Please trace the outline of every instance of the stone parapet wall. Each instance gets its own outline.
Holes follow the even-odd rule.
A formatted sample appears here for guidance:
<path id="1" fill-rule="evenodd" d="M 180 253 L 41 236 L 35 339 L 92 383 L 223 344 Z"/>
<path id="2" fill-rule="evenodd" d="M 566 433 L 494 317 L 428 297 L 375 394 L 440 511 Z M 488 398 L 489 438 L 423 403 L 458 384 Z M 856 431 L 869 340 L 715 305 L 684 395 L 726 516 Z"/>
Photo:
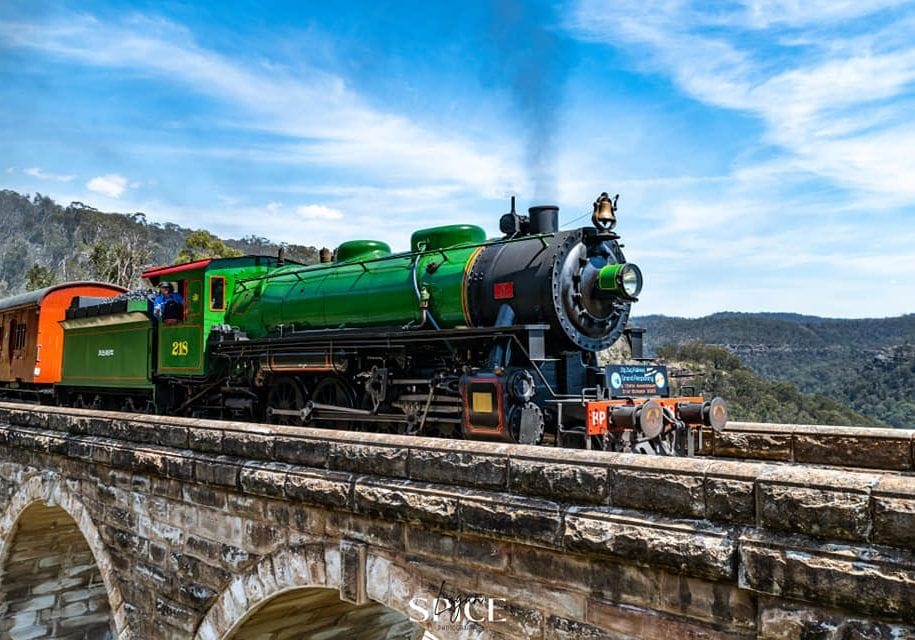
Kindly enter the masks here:
<path id="1" fill-rule="evenodd" d="M 870 428 L 834 426 L 730 422 L 725 430 L 718 433 L 707 429 L 703 434 L 702 454 L 725 458 L 763 460 L 899 471 L 915 471 L 915 429 Z"/>
<path id="2" fill-rule="evenodd" d="M 831 620 L 846 621 L 832 629 L 866 628 L 878 638 L 915 630 L 915 476 L 697 458 L 679 459 L 170 418 L 0 404 L 0 509 L 27 476 L 54 473 L 86 503 L 111 554 L 115 572 L 126 574 L 121 591 L 134 627 L 156 623 L 157 637 L 192 637 L 198 628 L 219 629 L 217 610 L 232 582 L 275 554 L 297 548 L 334 567 L 343 599 L 361 604 L 365 597 L 403 612 L 417 594 L 434 595 L 444 582 L 453 593 L 503 596 L 511 607 L 504 626 L 439 633 L 441 637 L 670 638 L 701 632 L 705 638 L 789 638 Z"/>

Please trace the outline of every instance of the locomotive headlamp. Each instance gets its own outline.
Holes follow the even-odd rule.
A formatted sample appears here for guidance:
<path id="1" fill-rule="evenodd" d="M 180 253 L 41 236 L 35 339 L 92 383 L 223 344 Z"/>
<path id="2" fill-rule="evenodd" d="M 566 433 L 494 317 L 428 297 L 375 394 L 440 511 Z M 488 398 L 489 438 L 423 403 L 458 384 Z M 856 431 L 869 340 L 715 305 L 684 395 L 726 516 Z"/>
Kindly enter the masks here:
<path id="1" fill-rule="evenodd" d="M 657 401 L 649 400 L 643 404 L 639 413 L 639 425 L 643 434 L 648 438 L 655 438 L 661 433 L 664 424 L 662 407 Z"/>
<path id="2" fill-rule="evenodd" d="M 662 432 L 664 425 L 663 407 L 655 400 L 649 400 L 641 404 L 616 406 L 610 409 L 609 419 L 612 428 L 618 430 L 633 429 L 641 431 L 644 437 L 651 439 L 656 437 Z"/>
<path id="3" fill-rule="evenodd" d="M 689 424 L 709 426 L 716 431 L 722 431 L 728 420 L 728 413 L 725 401 L 719 397 L 715 397 L 711 401 L 701 402 L 682 402 L 677 404 L 677 409 L 680 419 Z"/>
<path id="4" fill-rule="evenodd" d="M 643 283 L 641 271 L 636 265 L 628 263 L 609 264 L 600 269 L 597 285 L 599 289 L 607 293 L 621 296 L 634 301 L 641 291 Z"/>

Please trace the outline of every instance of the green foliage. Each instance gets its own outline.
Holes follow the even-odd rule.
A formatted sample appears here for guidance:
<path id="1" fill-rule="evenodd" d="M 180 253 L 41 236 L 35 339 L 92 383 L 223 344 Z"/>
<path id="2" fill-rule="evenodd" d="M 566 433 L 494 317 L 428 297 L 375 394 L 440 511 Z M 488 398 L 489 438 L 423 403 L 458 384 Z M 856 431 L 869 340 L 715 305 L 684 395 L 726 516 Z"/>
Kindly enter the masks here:
<path id="1" fill-rule="evenodd" d="M 24 274 L 27 269 L 29 262 L 29 244 L 27 240 L 19 234 L 14 232 L 10 237 L 5 244 L 0 261 L 0 268 L 9 280 L 9 274 Z"/>
<path id="2" fill-rule="evenodd" d="M 93 245 L 89 254 L 89 261 L 94 279 L 115 284 L 129 289 L 137 287 L 140 283 L 140 277 L 149 258 L 149 251 L 139 237 L 124 235 L 116 242 L 99 241 Z"/>
<path id="3" fill-rule="evenodd" d="M 684 344 L 691 340 L 722 346 L 764 378 L 791 382 L 802 392 L 828 397 L 864 415 L 892 426 L 908 428 L 915 426 L 915 314 L 879 319 L 830 319 L 792 314 L 749 314 L 722 313 L 698 319 L 671 318 L 662 316 L 647 316 L 633 321 L 646 329 L 646 352 L 661 352 L 660 343 Z"/>
<path id="4" fill-rule="evenodd" d="M 44 266 L 35 264 L 27 270 L 25 275 L 26 281 L 25 287 L 27 291 L 31 291 L 46 288 L 56 283 L 55 275 L 51 270 Z"/>
<path id="5" fill-rule="evenodd" d="M 280 246 L 263 237 L 251 235 L 238 240 L 227 240 L 226 244 L 238 249 L 245 255 L 276 255 Z M 318 251 L 315 247 L 302 245 L 284 243 L 282 246 L 285 250 L 285 259 L 304 264 L 313 264 L 318 262 Z"/>
<path id="6" fill-rule="evenodd" d="M 0 296 L 14 295 L 26 290 L 26 273 L 32 265 L 39 264 L 51 271 L 57 282 L 88 279 L 100 279 L 131 287 L 137 284 L 138 274 L 146 267 L 173 263 L 181 250 L 187 248 L 186 240 L 194 232 L 171 223 L 150 223 L 143 213 L 118 214 L 104 213 L 84 203 L 74 202 L 65 207 L 40 194 L 30 196 L 0 189 L 0 227 L 6 232 L 0 235 Z M 276 255 L 279 247 L 265 238 L 251 236 L 240 240 L 219 241 L 229 250 L 207 251 L 208 255 L 229 254 L 233 255 L 246 254 Z M 289 244 L 286 248 L 286 259 L 306 263 L 317 262 L 317 250 L 313 247 Z"/>
<path id="7" fill-rule="evenodd" d="M 673 373 L 690 372 L 684 377 L 680 377 L 673 391 L 679 393 L 681 387 L 688 385 L 697 387 L 708 397 L 719 395 L 727 401 L 730 417 L 736 421 L 863 426 L 887 426 L 880 421 L 855 412 L 839 402 L 821 395 L 804 394 L 789 382 L 764 380 L 743 364 L 738 357 L 723 348 L 694 341 L 690 341 L 682 345 L 664 345 L 657 348 L 657 356 L 669 363 Z"/>
<path id="8" fill-rule="evenodd" d="M 188 235 L 185 241 L 185 245 L 178 253 L 178 263 L 185 263 L 208 258 L 216 258 L 237 257 L 243 255 L 241 251 L 228 245 L 213 234 L 205 230 L 197 230 Z"/>

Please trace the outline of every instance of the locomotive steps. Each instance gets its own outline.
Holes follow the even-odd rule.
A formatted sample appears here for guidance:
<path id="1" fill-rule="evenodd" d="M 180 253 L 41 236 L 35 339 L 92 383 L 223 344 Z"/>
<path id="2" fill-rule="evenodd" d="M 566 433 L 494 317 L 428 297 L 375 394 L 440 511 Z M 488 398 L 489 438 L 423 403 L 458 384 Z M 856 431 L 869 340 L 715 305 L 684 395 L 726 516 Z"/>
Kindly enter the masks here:
<path id="1" fill-rule="evenodd" d="M 519 616 L 518 628 L 497 637 L 597 638 L 602 631 L 643 638 L 704 637 L 711 639 L 797 637 L 815 621 L 828 621 L 838 633 L 853 628 L 868 637 L 904 637 L 915 632 L 915 476 L 908 470 L 833 469 L 799 461 L 818 451 L 840 450 L 834 438 L 890 436 L 870 430 L 787 428 L 735 425 L 740 446 L 712 439 L 707 446 L 732 455 L 765 431 L 780 457 L 778 462 L 724 460 L 716 457 L 674 458 L 128 414 L 0 403 L 0 488 L 36 483 L 35 496 L 87 487 L 86 506 L 101 509 L 102 533 L 118 529 L 113 543 L 130 577 L 134 539 L 182 553 L 187 540 L 213 535 L 223 544 L 248 545 L 259 554 L 283 554 L 297 524 L 293 517 L 280 527 L 273 519 L 228 527 L 245 514 L 209 504 L 213 495 L 234 496 L 218 505 L 264 501 L 264 512 L 300 509 L 321 517 L 321 536 L 340 536 L 339 552 L 355 563 L 354 575 L 366 580 L 360 557 L 375 558 L 373 567 L 401 562 L 435 568 L 434 584 L 511 599 L 510 621 Z M 125 600 L 158 624 L 185 624 L 185 637 L 220 620 L 222 597 L 179 606 L 145 608 L 150 591 L 165 602 L 187 586 L 177 578 L 123 593 Z M 137 504 L 166 499 L 157 486 L 182 503 L 176 514 L 199 510 L 197 518 L 135 528 L 127 521 L 152 521 L 158 512 L 148 504 L 130 517 Z M 375 582 L 356 582 L 378 601 L 395 608 L 394 591 L 376 591 Z M 912 462 L 913 431 L 894 432 L 908 447 L 908 465 Z M 478 557 L 458 552 L 470 544 L 488 551 Z M 233 593 L 222 576 L 212 587 L 216 593 Z M 143 616 L 127 614 L 124 624 L 142 625 Z M 120 477 L 117 491 L 105 484 Z M 861 438 L 847 446 L 868 446 Z M 169 534 L 159 540 L 157 526 Z"/>

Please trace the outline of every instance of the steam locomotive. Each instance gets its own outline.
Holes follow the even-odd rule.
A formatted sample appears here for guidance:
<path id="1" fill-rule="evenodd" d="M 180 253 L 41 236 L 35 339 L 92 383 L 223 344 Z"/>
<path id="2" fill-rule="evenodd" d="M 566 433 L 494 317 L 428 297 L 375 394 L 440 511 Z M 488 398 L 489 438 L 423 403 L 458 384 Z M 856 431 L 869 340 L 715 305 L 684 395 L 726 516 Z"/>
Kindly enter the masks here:
<path id="1" fill-rule="evenodd" d="M 155 317 L 145 296 L 122 295 L 111 298 L 75 296 L 62 321 L 61 374 L 50 393 L 62 404 L 197 415 L 399 433 L 668 454 L 692 453 L 704 427 L 722 429 L 728 417 L 721 399 L 637 396 L 621 389 L 619 368 L 599 366 L 596 354 L 626 335 L 630 308 L 642 289 L 642 274 L 636 265 L 626 262 L 616 231 L 616 200 L 604 193 L 594 202 L 590 226 L 567 230 L 558 229 L 558 206 L 537 206 L 521 216 L 514 207 L 499 220 L 502 237 L 489 240 L 481 227 L 457 223 L 413 232 L 409 251 L 394 254 L 386 243 L 373 240 L 344 241 L 333 253 L 322 251 L 322 263 L 308 266 L 266 256 L 210 259 L 148 270 L 143 276 L 154 285 L 173 282 L 185 302 L 177 317 L 164 321 Z M 641 375 L 664 382 L 667 373 L 661 367 L 642 367 Z"/>

